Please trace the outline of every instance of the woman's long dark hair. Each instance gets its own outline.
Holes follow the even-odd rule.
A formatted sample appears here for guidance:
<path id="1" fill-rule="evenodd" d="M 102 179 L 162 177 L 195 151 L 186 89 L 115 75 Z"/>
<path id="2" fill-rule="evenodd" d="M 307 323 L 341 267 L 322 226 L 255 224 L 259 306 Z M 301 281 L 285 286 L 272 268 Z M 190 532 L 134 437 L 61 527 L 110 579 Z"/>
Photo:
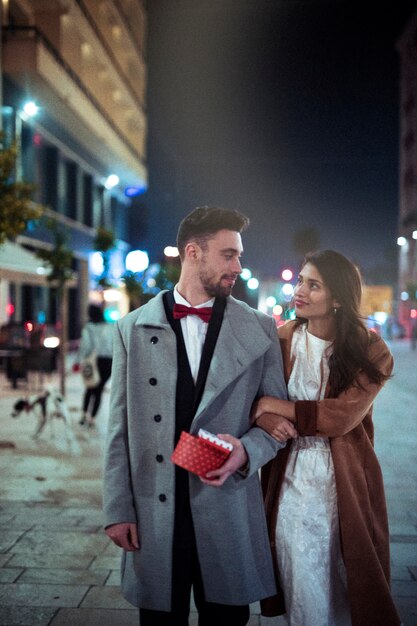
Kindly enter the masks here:
<path id="1" fill-rule="evenodd" d="M 360 313 L 360 308 L 362 292 L 362 283 L 359 271 L 351 261 L 341 254 L 332 250 L 326 250 L 308 253 L 302 264 L 310 263 L 316 267 L 331 294 L 332 298 L 340 304 L 335 313 L 336 329 L 332 355 L 329 360 L 330 373 L 329 377 L 330 397 L 335 397 L 354 384 L 360 386 L 358 376 L 363 371 L 372 383 L 381 384 L 389 377 L 382 373 L 369 358 L 368 351 L 370 343 L 376 339 L 373 333 L 369 332 L 364 323 Z"/>

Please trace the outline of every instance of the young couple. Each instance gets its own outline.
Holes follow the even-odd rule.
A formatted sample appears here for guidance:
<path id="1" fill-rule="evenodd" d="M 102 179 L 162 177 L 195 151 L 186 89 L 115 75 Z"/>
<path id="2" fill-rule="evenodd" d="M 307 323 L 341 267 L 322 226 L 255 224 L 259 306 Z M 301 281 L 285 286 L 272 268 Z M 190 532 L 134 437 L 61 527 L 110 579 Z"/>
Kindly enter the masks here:
<path id="1" fill-rule="evenodd" d="M 119 321 L 115 329 L 111 406 L 106 451 L 104 497 L 107 535 L 123 549 L 122 587 L 125 598 L 140 609 L 140 626 L 187 626 L 192 588 L 201 626 L 243 626 L 249 622 L 249 604 L 261 599 L 264 616 L 283 614 L 290 626 L 399 626 L 400 621 L 390 594 L 388 527 L 381 471 L 373 449 L 372 402 L 392 371 L 392 356 L 383 341 L 366 329 L 360 317 L 361 279 L 355 266 L 342 255 L 330 250 L 309 254 L 302 266 L 293 298 L 297 319 L 280 328 L 278 340 L 275 321 L 230 296 L 241 269 L 242 233 L 250 221 L 237 211 L 204 207 L 193 210 L 180 224 L 177 241 L 182 267 L 178 284 Z M 233 443 L 233 451 L 222 467 L 200 478 L 170 463 L 170 457 L 182 431 L 196 433 L 201 427 Z M 257 472 L 261 467 L 264 499 Z"/>

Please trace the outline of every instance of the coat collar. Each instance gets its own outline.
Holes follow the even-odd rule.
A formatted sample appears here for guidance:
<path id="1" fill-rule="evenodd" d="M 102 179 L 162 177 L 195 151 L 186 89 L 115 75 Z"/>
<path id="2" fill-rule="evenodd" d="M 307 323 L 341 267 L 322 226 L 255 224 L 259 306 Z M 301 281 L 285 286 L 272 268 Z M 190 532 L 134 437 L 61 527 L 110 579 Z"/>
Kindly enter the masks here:
<path id="1" fill-rule="evenodd" d="M 170 325 L 167 319 L 163 302 L 163 294 L 167 291 L 165 290 L 160 292 L 145 305 L 141 307 L 137 310 L 137 318 L 135 324 L 137 326 L 150 326 L 155 327 L 170 328 Z"/>
<path id="2" fill-rule="evenodd" d="M 254 310 L 245 304 L 229 296 L 222 324 L 208 374 L 203 395 L 195 417 L 196 420 L 212 401 L 229 385 L 237 378 L 257 359 L 267 351 L 271 344 L 271 339 L 263 329 Z"/>

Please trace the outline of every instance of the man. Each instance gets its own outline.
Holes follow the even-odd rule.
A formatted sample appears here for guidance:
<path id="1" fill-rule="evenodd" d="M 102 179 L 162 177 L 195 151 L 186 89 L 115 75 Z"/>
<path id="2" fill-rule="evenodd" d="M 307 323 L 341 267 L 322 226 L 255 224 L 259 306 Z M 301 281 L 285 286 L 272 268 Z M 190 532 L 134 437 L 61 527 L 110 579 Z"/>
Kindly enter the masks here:
<path id="1" fill-rule="evenodd" d="M 286 398 L 281 355 L 274 321 L 231 297 L 232 288 L 241 271 L 240 258 L 242 251 L 241 233 L 248 225 L 249 219 L 235 211 L 204 207 L 196 209 L 181 222 L 177 240 L 182 266 L 179 282 L 173 291 L 164 292 L 120 321 L 116 327 L 112 379 L 112 396 L 106 457 L 104 498 L 108 536 L 124 550 L 122 565 L 122 589 L 127 600 L 140 608 L 140 626 L 187 625 L 192 586 L 201 626 L 243 626 L 249 619 L 249 603 L 275 594 L 275 584 L 257 469 L 275 456 L 280 445 L 259 428 L 251 428 L 250 411 L 253 401 L 264 394 Z M 200 478 L 172 464 L 169 459 L 182 431 L 197 433 L 200 427 L 219 435 L 234 445 L 231 455 L 221 468 Z M 288 436 L 296 435 L 288 422 Z"/>

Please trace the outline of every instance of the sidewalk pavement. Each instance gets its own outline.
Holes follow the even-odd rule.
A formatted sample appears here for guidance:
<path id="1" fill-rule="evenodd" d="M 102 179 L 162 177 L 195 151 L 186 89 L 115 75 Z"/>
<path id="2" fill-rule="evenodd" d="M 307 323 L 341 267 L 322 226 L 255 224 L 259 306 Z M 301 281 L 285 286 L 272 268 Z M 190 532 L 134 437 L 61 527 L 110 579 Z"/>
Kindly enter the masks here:
<path id="1" fill-rule="evenodd" d="M 109 541 L 102 530 L 101 498 L 101 469 L 109 393 L 105 393 L 95 429 L 87 429 L 78 425 L 82 395 L 82 384 L 78 374 L 70 374 L 67 381 L 67 400 L 72 423 L 68 434 L 60 422 L 55 423 L 54 438 L 48 428 L 36 441 L 31 436 L 35 429 L 35 418 L 29 414 L 13 420 L 9 414 L 15 401 L 28 393 L 26 386 L 12 391 L 6 380 L 0 376 L 0 552 L 0 626 L 139 626 L 138 612 L 122 598 L 119 589 L 120 550 Z M 415 449 L 417 430 L 417 411 L 415 399 L 417 355 L 405 341 L 389 344 L 396 359 L 395 377 L 379 395 L 375 406 L 376 448 L 384 474 L 390 518 L 393 594 L 405 626 L 415 626 L 417 622 L 417 512 L 416 499 L 417 467 Z M 251 606 L 250 626 L 281 624 L 281 620 L 263 620 L 259 615 L 259 607 L 257 603 Z M 197 625 L 197 615 L 193 609 L 190 621 L 191 626 Z M 57 379 L 53 376 L 44 383 L 57 387 Z"/>

